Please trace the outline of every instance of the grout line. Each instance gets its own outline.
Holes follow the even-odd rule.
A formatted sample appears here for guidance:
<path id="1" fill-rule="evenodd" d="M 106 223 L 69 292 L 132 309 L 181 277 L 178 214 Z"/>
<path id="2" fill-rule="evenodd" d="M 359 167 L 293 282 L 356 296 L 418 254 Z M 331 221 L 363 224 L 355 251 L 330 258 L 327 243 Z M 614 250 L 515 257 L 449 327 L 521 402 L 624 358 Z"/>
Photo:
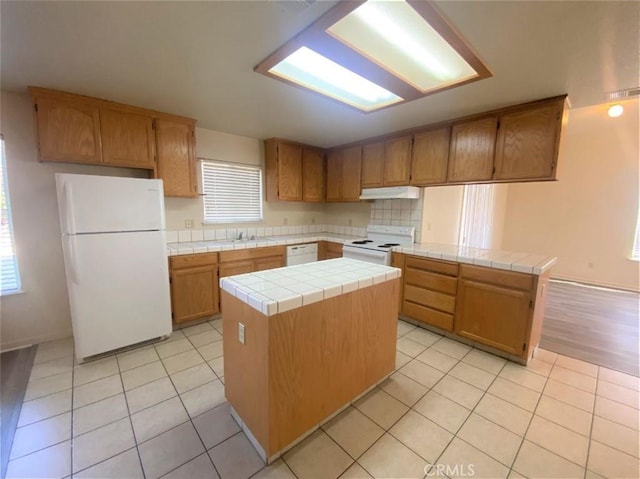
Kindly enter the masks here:
<path id="1" fill-rule="evenodd" d="M 141 459 L 140 452 L 138 447 L 138 443 L 133 425 L 131 412 L 129 408 L 128 400 L 125 389 L 119 362 L 116 357 L 116 363 L 118 368 L 118 372 L 122 388 L 122 391 L 127 409 L 128 417 L 132 435 L 135 443 L 135 447 L 143 477 L 146 478 L 146 474 L 143 463 Z"/>
<path id="2" fill-rule="evenodd" d="M 73 363 L 71 383 L 71 400 L 70 433 L 71 437 L 70 441 L 70 467 L 69 476 L 73 478 L 74 472 L 74 464 L 73 460 L 74 456 L 74 436 L 73 432 L 74 418 L 74 398 L 75 368 L 75 340 L 72 347 Z"/>
<path id="3" fill-rule="evenodd" d="M 173 385 L 174 389 L 176 392 L 182 406 L 187 414 L 188 420 L 187 422 L 190 422 L 192 427 L 194 430 L 204 449 L 204 453 L 207 454 L 208 457 L 215 471 L 220 478 L 220 472 L 216 466 L 213 460 L 209 454 L 208 452 L 209 450 L 203 440 L 198 430 L 193 421 L 193 419 L 191 416 L 191 415 L 185 405 L 183 399 L 180 394 L 178 392 L 174 382 L 167 370 L 166 367 L 162 361 L 161 362 L 162 366 L 170 380 L 172 385 Z M 211 369 L 210 367 L 204 358 L 199 351 L 196 350 L 196 352 L 208 367 Z M 192 458 L 188 461 L 177 467 L 180 467 L 185 464 L 191 461 L 196 458 Z M 215 409 L 215 407 L 211 409 L 205 412 L 209 412 L 210 410 Z M 190 340 L 189 342 L 191 344 L 192 344 Z M 214 375 L 216 375 L 214 371 Z M 231 438 L 227 438 L 227 440 L 229 439 Z M 204 412 L 202 413 L 203 415 L 204 413 Z M 207 384 L 209 383 L 204 383 Z M 153 436 L 156 437 L 158 436 Z"/>
<path id="4" fill-rule="evenodd" d="M 597 393 L 599 385 L 599 381 L 600 367 L 597 368 L 596 385 L 596 389 L 594 397 L 594 401 L 593 410 L 591 417 L 591 421 L 588 438 L 587 448 L 587 452 L 585 460 L 584 473 L 584 479 L 586 479 L 588 468 L 590 452 L 591 448 L 593 427 L 596 415 L 595 412 L 597 397 Z"/>

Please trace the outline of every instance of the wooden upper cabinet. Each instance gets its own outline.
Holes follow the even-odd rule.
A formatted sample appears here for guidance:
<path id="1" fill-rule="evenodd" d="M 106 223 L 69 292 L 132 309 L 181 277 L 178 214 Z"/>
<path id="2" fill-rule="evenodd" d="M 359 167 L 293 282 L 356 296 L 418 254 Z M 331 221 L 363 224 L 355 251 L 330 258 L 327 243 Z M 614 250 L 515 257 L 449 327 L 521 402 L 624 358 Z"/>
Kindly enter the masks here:
<path id="1" fill-rule="evenodd" d="M 104 100 L 53 90 L 36 87 L 28 87 L 35 106 L 39 160 L 94 164 L 151 170 L 153 176 L 163 178 L 165 196 L 197 197 L 197 182 L 195 158 L 195 120 Z"/>
<path id="2" fill-rule="evenodd" d="M 298 201 L 302 200 L 302 147 L 299 145 L 279 142 L 277 146 L 278 189 L 278 199 L 288 201 Z"/>
<path id="3" fill-rule="evenodd" d="M 454 124 L 452 128 L 448 170 L 448 182 L 467 182 L 491 180 L 493 175 L 495 146 L 498 120 L 497 116 L 490 116 L 471 121 Z"/>
<path id="4" fill-rule="evenodd" d="M 410 180 L 412 135 L 389 139 L 385 143 L 384 183 L 385 186 L 395 186 L 408 185 Z"/>
<path id="5" fill-rule="evenodd" d="M 152 117 L 122 111 L 106 109 L 100 109 L 100 127 L 102 143 L 102 155 L 104 164 L 116 166 L 138 167 L 148 169 L 154 169 L 154 139 Z"/>
<path id="6" fill-rule="evenodd" d="M 362 188 L 381 187 L 384 185 L 385 160 L 385 142 L 377 142 L 363 145 L 362 149 L 361 184 Z"/>
<path id="7" fill-rule="evenodd" d="M 197 180 L 195 150 L 195 123 L 168 119 L 156 119 L 154 123 L 155 129 L 157 160 L 157 177 L 163 179 L 165 196 L 184 197 L 197 197 Z"/>
<path id="8" fill-rule="evenodd" d="M 265 140 L 265 161 L 266 195 L 267 200 L 318 202 L 324 201 L 325 189 L 324 158 L 324 150 L 276 138 Z"/>
<path id="9" fill-rule="evenodd" d="M 496 169 L 494 179 L 501 180 L 544 178 L 551 179 L 555 178 L 556 166 L 564 103 L 563 99 L 533 108 L 526 109 L 501 116 L 496 144 L 495 165 Z"/>
<path id="10" fill-rule="evenodd" d="M 35 104 L 39 159 L 41 161 L 53 161 L 98 164 L 102 163 L 102 150 L 100 136 L 100 119 L 99 108 L 95 105 L 80 101 L 74 101 L 64 97 L 60 98 L 38 96 L 33 98 Z"/>
<path id="11" fill-rule="evenodd" d="M 362 146 L 362 176 L 361 187 L 366 188 L 388 186 L 408 185 L 410 176 L 411 148 L 412 138 L 411 135 L 368 144 Z"/>
<path id="12" fill-rule="evenodd" d="M 361 171 L 362 149 L 360 146 L 356 146 L 339 150 L 335 150 L 328 153 L 327 158 L 327 202 L 350 202 L 359 201 L 361 189 Z"/>
<path id="13" fill-rule="evenodd" d="M 420 186 L 425 185 L 446 183 L 451 128 L 448 126 L 441 128 L 422 132 L 414 134 L 413 139 L 411 166 L 411 184 Z"/>
<path id="14" fill-rule="evenodd" d="M 325 179 L 324 154 L 322 150 L 304 148 L 302 152 L 302 183 L 303 187 L 302 198 L 304 202 L 323 202 L 325 198 Z"/>
<path id="15" fill-rule="evenodd" d="M 342 162 L 343 152 L 340 150 L 335 150 L 327 153 L 326 194 L 326 202 L 334 202 L 341 201 L 342 183 Z"/>
<path id="16" fill-rule="evenodd" d="M 342 163 L 342 171 L 343 175 L 342 182 L 342 197 L 341 201 L 351 202 L 354 201 L 359 201 L 361 190 L 361 164 L 362 150 L 360 146 L 345 149 L 343 152 Z"/>

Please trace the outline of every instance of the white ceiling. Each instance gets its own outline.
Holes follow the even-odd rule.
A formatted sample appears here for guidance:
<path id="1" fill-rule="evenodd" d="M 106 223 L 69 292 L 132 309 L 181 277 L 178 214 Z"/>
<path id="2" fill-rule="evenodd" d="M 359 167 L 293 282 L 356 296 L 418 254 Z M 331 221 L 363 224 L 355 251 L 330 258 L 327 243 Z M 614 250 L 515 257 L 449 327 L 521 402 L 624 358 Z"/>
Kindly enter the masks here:
<path id="1" fill-rule="evenodd" d="M 495 77 L 368 115 L 253 72 L 254 66 L 336 3 L 332 1 L 318 1 L 309 7 L 304 1 L 114 2 L 27 2 L 1 1 L 1 89 L 23 92 L 28 84 L 79 93 L 196 118 L 200 127 L 262 139 L 277 136 L 325 147 L 508 105 L 568 93 L 573 108 L 605 102 L 607 92 L 640 85 L 640 2 L 437 1 L 437 5 L 474 48 Z"/>

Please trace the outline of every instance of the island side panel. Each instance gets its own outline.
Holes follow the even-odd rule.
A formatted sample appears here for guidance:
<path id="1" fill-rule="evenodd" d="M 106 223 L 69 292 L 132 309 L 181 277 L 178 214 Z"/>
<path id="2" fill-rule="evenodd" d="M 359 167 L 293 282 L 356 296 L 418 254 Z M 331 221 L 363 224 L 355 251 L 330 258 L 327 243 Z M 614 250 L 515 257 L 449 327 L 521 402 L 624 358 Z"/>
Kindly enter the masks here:
<path id="1" fill-rule="evenodd" d="M 529 334 L 529 342 L 525 352 L 523 352 L 523 358 L 525 361 L 529 361 L 533 355 L 534 349 L 538 346 L 541 339 L 542 330 L 546 305 L 546 300 L 551 271 L 548 270 L 537 277 L 534 287 L 536 294 L 534 301 L 532 319 Z"/>
<path id="2" fill-rule="evenodd" d="M 265 450 L 268 443 L 269 397 L 268 388 L 268 317 L 223 290 L 221 295 L 223 310 L 223 343 L 225 390 L 226 398 L 249 428 L 254 436 Z M 245 325 L 245 344 L 241 344 L 238 339 L 238 322 Z"/>
<path id="3" fill-rule="evenodd" d="M 275 454 L 360 394 L 383 379 L 394 370 L 397 320 L 396 299 L 400 280 L 394 279 L 270 317 L 269 343 L 270 443 L 266 449 L 268 455 Z"/>
<path id="4" fill-rule="evenodd" d="M 352 397 L 356 397 L 394 371 L 395 365 L 397 329 L 397 301 L 400 279 L 395 279 L 356 291 L 361 294 L 354 295 L 351 307 L 352 326 L 351 339 L 352 346 L 357 355 L 353 364 L 353 381 L 354 389 Z"/>
<path id="5" fill-rule="evenodd" d="M 269 440 L 269 445 L 265 448 L 268 456 L 275 454 L 291 442 L 319 423 L 322 416 L 323 385 L 321 379 L 323 367 L 322 358 L 322 326 L 326 300 L 268 317 L 269 319 Z"/>

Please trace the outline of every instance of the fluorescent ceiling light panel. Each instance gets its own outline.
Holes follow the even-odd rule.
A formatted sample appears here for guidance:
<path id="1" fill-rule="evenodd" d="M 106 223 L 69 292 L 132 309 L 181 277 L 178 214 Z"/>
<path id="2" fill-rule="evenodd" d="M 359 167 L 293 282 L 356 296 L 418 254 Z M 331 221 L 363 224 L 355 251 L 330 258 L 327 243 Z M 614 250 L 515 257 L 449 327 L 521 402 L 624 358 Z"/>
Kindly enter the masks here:
<path id="1" fill-rule="evenodd" d="M 327 29 L 329 34 L 376 63 L 381 67 L 415 87 L 423 93 L 477 77 L 479 75 L 454 48 L 415 10 L 403 0 L 369 0 Z"/>
<path id="2" fill-rule="evenodd" d="M 369 111 L 402 101 L 402 98 L 331 60 L 308 48 L 303 46 L 268 70 L 270 73 L 363 110 Z"/>

